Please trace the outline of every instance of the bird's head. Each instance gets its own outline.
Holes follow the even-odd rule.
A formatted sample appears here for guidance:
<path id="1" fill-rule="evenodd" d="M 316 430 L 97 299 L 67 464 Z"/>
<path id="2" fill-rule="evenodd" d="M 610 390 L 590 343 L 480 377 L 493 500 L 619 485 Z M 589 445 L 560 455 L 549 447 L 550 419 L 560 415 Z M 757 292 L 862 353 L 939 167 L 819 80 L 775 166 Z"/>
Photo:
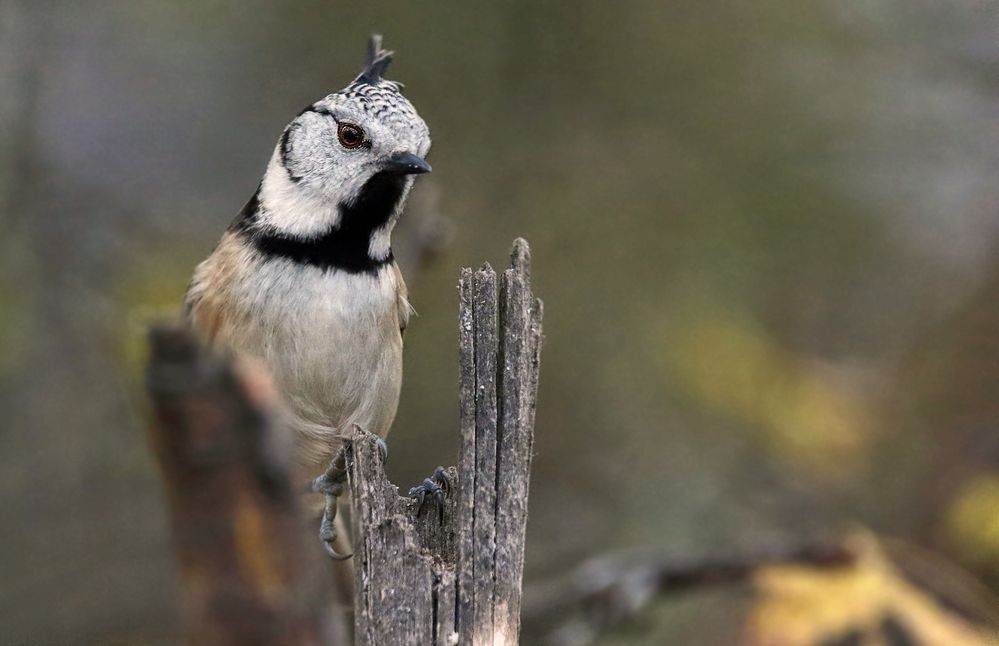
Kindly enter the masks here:
<path id="1" fill-rule="evenodd" d="M 261 186 L 261 199 L 278 213 L 263 214 L 267 224 L 285 233 L 305 236 L 316 235 L 343 224 L 344 211 L 356 206 L 374 204 L 383 212 L 387 207 L 390 213 L 374 213 L 390 230 L 416 175 L 432 170 L 425 159 L 431 144 L 428 127 L 401 91 L 402 84 L 383 78 L 394 53 L 381 49 L 381 36 L 371 36 L 365 68 L 348 86 L 308 106 L 289 123 L 278 142 Z"/>

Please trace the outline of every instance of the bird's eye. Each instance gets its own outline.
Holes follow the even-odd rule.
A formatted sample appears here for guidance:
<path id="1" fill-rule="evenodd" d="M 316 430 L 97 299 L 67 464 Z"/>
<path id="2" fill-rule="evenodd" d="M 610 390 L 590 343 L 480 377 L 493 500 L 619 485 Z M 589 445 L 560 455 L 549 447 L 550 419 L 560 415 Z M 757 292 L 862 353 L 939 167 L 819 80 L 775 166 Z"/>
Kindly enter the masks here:
<path id="1" fill-rule="evenodd" d="M 362 145 L 364 141 L 364 131 L 358 126 L 348 123 L 340 123 L 338 126 L 338 140 L 343 147 L 349 149 L 355 149 Z"/>

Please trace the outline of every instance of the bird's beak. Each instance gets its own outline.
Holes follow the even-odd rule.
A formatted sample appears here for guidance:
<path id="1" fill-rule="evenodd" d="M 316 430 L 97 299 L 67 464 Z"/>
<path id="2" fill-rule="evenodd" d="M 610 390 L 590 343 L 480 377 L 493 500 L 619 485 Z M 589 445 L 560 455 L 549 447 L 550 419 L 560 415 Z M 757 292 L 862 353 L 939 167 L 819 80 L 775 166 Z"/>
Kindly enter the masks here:
<path id="1" fill-rule="evenodd" d="M 421 174 L 430 172 L 432 168 L 425 160 L 416 155 L 408 153 L 399 153 L 392 156 L 387 160 L 384 166 L 385 170 L 403 174 Z"/>

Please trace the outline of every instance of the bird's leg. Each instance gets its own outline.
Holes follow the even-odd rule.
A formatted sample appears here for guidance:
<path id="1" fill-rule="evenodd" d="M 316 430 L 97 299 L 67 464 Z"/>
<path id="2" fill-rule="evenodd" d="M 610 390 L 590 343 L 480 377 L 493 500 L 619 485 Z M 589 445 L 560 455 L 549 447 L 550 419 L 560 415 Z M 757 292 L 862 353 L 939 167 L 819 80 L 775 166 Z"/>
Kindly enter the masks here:
<path id="1" fill-rule="evenodd" d="M 417 515 L 421 514 L 428 499 L 432 499 L 438 506 L 440 522 L 443 523 L 444 509 L 444 500 L 450 493 L 452 486 L 452 481 L 443 467 L 438 466 L 431 477 L 426 479 L 420 484 L 410 489 L 409 495 L 418 502 Z"/>
<path id="2" fill-rule="evenodd" d="M 347 489 L 347 470 L 350 448 L 349 443 L 345 441 L 332 460 L 324 473 L 313 481 L 312 490 L 325 496 L 324 511 L 320 526 L 319 536 L 328 555 L 337 560 L 345 560 L 351 558 L 353 554 L 340 554 L 334 547 L 336 536 L 335 520 L 338 512 L 338 499 Z M 383 462 L 387 461 L 388 447 L 384 439 L 377 437 L 376 441 Z"/>
<path id="3" fill-rule="evenodd" d="M 375 439 L 383 465 L 387 460 L 389 453 L 388 447 L 386 441 L 381 437 L 376 437 Z"/>
<path id="4" fill-rule="evenodd" d="M 325 497 L 324 511 L 320 526 L 319 536 L 328 555 L 337 560 L 345 560 L 350 558 L 353 554 L 340 554 L 333 546 L 336 537 L 335 522 L 338 509 L 338 499 L 347 489 L 347 463 L 349 446 L 346 442 L 338 451 L 323 474 L 315 479 L 312 484 L 313 492 L 322 493 Z"/>

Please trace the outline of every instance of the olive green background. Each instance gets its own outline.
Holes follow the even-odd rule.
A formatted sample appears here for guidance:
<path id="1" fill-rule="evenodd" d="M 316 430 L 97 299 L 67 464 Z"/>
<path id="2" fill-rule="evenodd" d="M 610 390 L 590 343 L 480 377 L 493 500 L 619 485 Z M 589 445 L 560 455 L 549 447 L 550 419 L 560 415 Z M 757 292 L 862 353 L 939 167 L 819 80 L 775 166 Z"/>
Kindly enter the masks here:
<path id="1" fill-rule="evenodd" d="M 727 551 L 819 536 L 859 524 L 930 547 L 999 587 L 999 402 L 999 229 L 996 7 L 993 2 L 916 0 L 535 2 L 66 1 L 0 1 L 0 512 L 0 622 L 10 643 L 172 643 L 177 637 L 177 590 L 158 478 L 144 436 L 143 335 L 148 321 L 175 311 L 192 270 L 254 189 L 281 128 L 306 104 L 346 84 L 358 71 L 368 33 L 378 30 L 398 55 L 388 77 L 400 80 L 433 132 L 432 173 L 415 189 L 414 212 L 444 217 L 451 235 L 441 254 L 419 273 L 408 267 L 417 316 L 407 334 L 405 386 L 391 444 L 390 476 L 404 487 L 456 456 L 456 279 L 461 265 L 502 264 L 513 237 L 526 236 L 535 254 L 535 291 L 546 301 L 545 339 L 529 529 L 527 578 L 542 581 L 597 553 L 623 548 L 661 548 L 677 554 Z M 722 603 L 709 594 L 699 601 L 688 598 L 607 637 L 605 643 L 726 642 L 703 631 Z"/>

